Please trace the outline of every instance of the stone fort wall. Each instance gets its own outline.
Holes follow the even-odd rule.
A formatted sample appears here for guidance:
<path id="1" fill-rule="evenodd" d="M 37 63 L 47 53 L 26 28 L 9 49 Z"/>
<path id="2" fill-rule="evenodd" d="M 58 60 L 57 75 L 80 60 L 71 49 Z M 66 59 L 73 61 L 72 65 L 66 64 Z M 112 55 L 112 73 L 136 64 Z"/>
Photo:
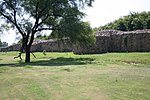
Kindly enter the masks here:
<path id="1" fill-rule="evenodd" d="M 148 29 L 146 30 L 141 30 L 125 32 L 116 30 L 106 30 L 97 32 L 96 37 L 96 44 L 93 46 L 89 48 L 82 48 L 82 47 L 74 49 L 74 52 L 77 54 L 88 54 L 99 53 L 116 52 L 149 52 L 150 50 L 150 30 Z"/>
<path id="2" fill-rule="evenodd" d="M 48 51 L 49 52 L 63 52 L 72 51 L 77 54 L 89 54 L 98 53 L 115 52 L 149 52 L 150 50 L 150 29 L 145 29 L 147 30 L 141 30 L 125 32 L 116 30 L 106 30 L 100 31 L 96 33 L 96 44 L 91 47 L 85 48 L 80 47 L 76 48 L 72 46 L 70 42 L 67 40 L 50 40 L 46 41 L 34 42 L 31 48 L 31 51 L 34 52 L 41 52 L 44 50 Z M 8 47 L 2 48 L 1 47 L 0 51 L 19 51 L 21 46 L 20 44 L 16 44 Z"/>
<path id="3" fill-rule="evenodd" d="M 32 46 L 31 49 L 32 52 L 43 52 L 43 50 L 46 50 L 48 52 L 69 52 L 70 51 L 71 53 L 72 49 L 71 44 L 67 41 L 69 40 L 49 40 L 47 41 L 43 40 L 45 41 L 40 40 L 36 41 L 38 40 L 34 41 Z M 0 51 L 4 52 L 11 51 L 19 51 L 21 47 L 21 44 L 17 44 L 13 45 L 3 48 L 0 49 Z"/>

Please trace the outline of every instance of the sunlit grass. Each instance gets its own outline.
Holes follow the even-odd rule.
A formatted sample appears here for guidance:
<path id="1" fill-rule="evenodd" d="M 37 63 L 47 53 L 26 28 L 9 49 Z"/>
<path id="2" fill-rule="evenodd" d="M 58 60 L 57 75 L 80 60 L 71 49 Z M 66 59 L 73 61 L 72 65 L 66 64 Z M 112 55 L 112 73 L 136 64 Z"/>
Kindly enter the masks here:
<path id="1" fill-rule="evenodd" d="M 39 52 L 35 53 L 36 58 L 32 57 L 31 62 L 32 63 L 26 64 L 18 59 L 12 58 L 17 55 L 17 52 L 13 52 L 3 53 L 1 51 L 0 56 L 0 100 L 13 100 L 17 99 L 22 100 L 149 100 L 150 96 L 150 90 L 149 86 L 150 82 L 150 53 L 108 53 L 104 54 L 82 55 L 75 55 L 71 52 L 63 53 L 46 53 L 46 56 Z"/>

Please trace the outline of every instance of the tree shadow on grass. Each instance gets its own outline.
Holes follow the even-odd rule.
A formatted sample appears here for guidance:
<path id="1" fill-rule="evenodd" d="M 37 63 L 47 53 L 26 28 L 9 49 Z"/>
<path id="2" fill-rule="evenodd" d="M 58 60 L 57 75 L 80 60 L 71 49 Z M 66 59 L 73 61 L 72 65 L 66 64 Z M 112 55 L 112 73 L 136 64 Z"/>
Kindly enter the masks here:
<path id="1" fill-rule="evenodd" d="M 72 58 L 58 57 L 58 58 L 46 60 L 32 61 L 34 62 L 27 63 L 21 62 L 9 64 L 0 64 L 0 67 L 6 66 L 11 67 L 23 67 L 28 65 L 35 66 L 59 66 L 74 65 L 80 65 L 91 64 L 94 59 L 90 58 Z"/>

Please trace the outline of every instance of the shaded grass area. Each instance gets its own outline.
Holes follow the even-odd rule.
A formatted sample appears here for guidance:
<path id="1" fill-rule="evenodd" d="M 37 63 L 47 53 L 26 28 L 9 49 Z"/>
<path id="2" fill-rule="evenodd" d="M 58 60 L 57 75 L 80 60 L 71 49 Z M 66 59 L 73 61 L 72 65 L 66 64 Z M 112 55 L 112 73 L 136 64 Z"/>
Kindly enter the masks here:
<path id="1" fill-rule="evenodd" d="M 22 67 L 27 65 L 38 66 L 58 66 L 73 65 L 82 65 L 87 64 L 94 60 L 95 59 L 89 58 L 68 58 L 60 57 L 58 58 L 52 59 L 48 59 L 44 60 L 34 61 L 30 63 L 28 63 L 28 64 L 23 62 L 8 64 L 0 64 L 1 68 L 3 66 L 18 67 Z"/>
<path id="2" fill-rule="evenodd" d="M 27 64 L 17 59 L 12 58 L 18 54 L 15 52 L 10 52 L 6 53 L 0 53 L 0 100 L 13 100 L 17 99 L 22 100 L 78 100 L 149 100 L 150 96 L 150 90 L 149 86 L 150 82 L 150 53 L 111 53 L 105 54 L 83 55 L 75 55 L 72 53 L 49 53 L 45 56 L 41 53 L 34 53 L 38 58 L 32 58 L 32 62 Z"/>
<path id="3" fill-rule="evenodd" d="M 32 57 L 32 54 L 31 57 L 31 63 L 24 63 L 24 59 L 23 61 L 21 61 L 18 59 L 14 59 L 14 55 L 15 57 L 17 54 L 17 52 L 13 52 L 3 53 L 1 51 L 0 56 L 1 54 L 0 67 L 4 66 L 17 67 L 19 67 L 28 65 L 39 66 L 59 66 L 74 65 L 78 65 L 95 64 L 99 64 L 103 65 L 110 64 L 128 64 L 140 66 L 143 65 L 149 65 L 146 67 L 149 67 L 150 63 L 150 58 L 149 60 L 150 54 L 150 53 L 111 53 L 101 54 L 83 55 L 75 55 L 72 53 L 47 53 L 46 57 L 45 55 L 44 57 L 43 53 L 35 53 L 35 54 L 37 58 Z M 24 53 L 23 56 L 24 58 Z"/>
<path id="4" fill-rule="evenodd" d="M 89 58 L 84 56 L 84 57 L 77 56 L 72 53 L 49 53 L 45 56 L 41 53 L 36 53 L 34 54 L 38 57 L 37 58 L 33 58 L 31 55 L 31 63 L 24 63 L 24 61 L 20 61 L 17 59 L 18 60 L 14 59 L 13 60 L 13 56 L 18 55 L 17 54 L 16 52 L 11 53 L 9 52 L 7 53 L 1 53 L 2 55 L 1 57 L 3 58 L 0 64 L 0 67 L 4 66 L 15 67 L 21 67 L 29 65 L 38 66 L 58 66 L 73 65 L 82 65 L 90 63 L 95 60 L 93 59 L 95 58 Z M 15 55 L 11 56 L 8 54 L 12 54 L 10 55 L 14 54 Z M 7 63 L 8 59 L 10 63 Z M 24 55 L 23 56 L 24 58 Z M 8 57 L 9 56 L 11 57 Z"/>

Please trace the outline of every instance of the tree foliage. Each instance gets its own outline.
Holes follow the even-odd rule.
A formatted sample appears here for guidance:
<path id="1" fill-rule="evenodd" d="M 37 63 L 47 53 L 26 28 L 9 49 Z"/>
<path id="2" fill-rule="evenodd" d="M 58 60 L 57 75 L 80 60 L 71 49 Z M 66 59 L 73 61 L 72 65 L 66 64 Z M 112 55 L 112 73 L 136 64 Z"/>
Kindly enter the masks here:
<path id="1" fill-rule="evenodd" d="M 37 35 L 36 39 L 45 40 L 49 40 L 50 39 L 49 36 L 45 35 L 38 34 L 40 35 Z"/>
<path id="2" fill-rule="evenodd" d="M 150 29 L 150 11 L 148 12 L 140 12 L 142 13 L 135 12 L 131 12 L 129 15 L 125 16 L 122 17 L 117 20 L 116 20 L 113 22 L 107 24 L 96 29 L 97 30 L 112 29 L 120 30 L 125 31 L 131 31 L 141 29 Z"/>
<path id="3" fill-rule="evenodd" d="M 62 28 L 63 26 L 62 30 L 57 30 L 53 31 L 51 35 L 50 34 L 50 38 L 54 38 L 54 39 L 56 38 L 61 39 L 67 37 L 65 38 L 69 37 L 71 42 L 75 42 L 73 43 L 78 45 L 85 46 L 90 46 L 93 42 L 95 38 L 94 39 L 94 34 L 90 34 L 93 33 L 89 23 L 87 22 L 79 22 L 79 21 L 75 23 L 71 22 L 73 23 L 66 22 L 62 22 Z M 76 35 L 78 34 L 80 33 L 80 35 Z M 77 39 L 78 41 L 75 40 Z"/>
<path id="4" fill-rule="evenodd" d="M 22 36 L 22 46 L 20 50 L 21 54 L 17 57 L 20 57 L 22 52 L 24 50 L 26 54 L 26 58 L 25 62 L 30 62 L 30 49 L 33 42 L 34 38 L 37 33 L 41 33 L 41 31 L 48 30 L 52 30 L 52 35 L 55 33 L 59 39 L 60 38 L 66 37 L 68 38 L 74 43 L 81 43 L 81 40 L 81 39 L 85 39 L 82 41 L 92 41 L 87 39 L 91 39 L 93 38 L 88 38 L 88 36 L 92 36 L 88 32 L 88 30 L 91 30 L 88 24 L 83 23 L 81 19 L 82 19 L 85 14 L 80 11 L 80 9 L 85 7 L 86 6 L 91 6 L 91 5 L 94 0 L 0 0 L 0 18 L 6 23 L 2 23 L 0 24 L 4 24 L 0 26 L 8 26 L 9 28 L 13 28 L 18 33 Z M 2 27 L 0 28 L 4 28 L 6 27 Z M 80 42 L 76 42 L 79 41 L 80 41 Z"/>
<path id="5" fill-rule="evenodd" d="M 0 47 L 2 47 L 2 43 L 0 39 Z"/>
<path id="6" fill-rule="evenodd" d="M 3 47 L 9 46 L 8 45 L 8 43 L 6 42 L 2 42 L 0 39 L 0 48 Z"/>

